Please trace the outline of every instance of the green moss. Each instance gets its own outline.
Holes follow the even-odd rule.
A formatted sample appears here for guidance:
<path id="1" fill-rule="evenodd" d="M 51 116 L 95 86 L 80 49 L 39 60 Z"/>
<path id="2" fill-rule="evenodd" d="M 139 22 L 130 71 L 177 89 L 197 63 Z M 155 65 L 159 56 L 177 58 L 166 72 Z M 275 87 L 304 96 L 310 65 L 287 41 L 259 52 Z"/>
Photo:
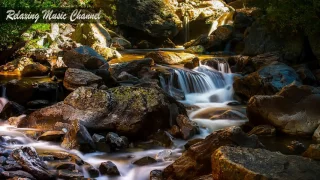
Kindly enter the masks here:
<path id="1" fill-rule="evenodd" d="M 51 26 L 50 24 L 42 23 L 36 23 L 38 24 L 33 24 L 28 30 L 28 31 L 26 32 L 31 33 L 35 31 L 42 32 L 49 32 L 51 30 Z"/>

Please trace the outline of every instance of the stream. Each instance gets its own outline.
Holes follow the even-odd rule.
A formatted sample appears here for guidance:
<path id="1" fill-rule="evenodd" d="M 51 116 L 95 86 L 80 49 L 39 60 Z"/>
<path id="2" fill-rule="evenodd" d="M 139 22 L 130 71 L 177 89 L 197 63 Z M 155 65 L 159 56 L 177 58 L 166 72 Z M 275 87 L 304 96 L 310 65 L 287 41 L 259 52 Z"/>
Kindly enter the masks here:
<path id="1" fill-rule="evenodd" d="M 233 90 L 232 86 L 234 74 L 231 73 L 228 63 L 220 60 L 218 64 L 218 70 L 203 64 L 192 70 L 177 67 L 162 66 L 169 70 L 171 74 L 169 80 L 160 77 L 161 85 L 163 89 L 173 96 L 173 91 L 178 91 L 184 93 L 185 99 L 179 101 L 184 104 L 187 108 L 190 119 L 198 123 L 200 127 L 200 134 L 192 138 L 204 138 L 212 132 L 216 130 L 231 126 L 238 126 L 246 122 L 245 107 L 238 105 L 233 99 Z M 162 170 L 173 162 L 182 154 L 186 141 L 174 139 L 174 145 L 169 149 L 165 149 L 160 147 L 144 148 L 130 148 L 118 153 L 109 153 L 109 154 L 97 152 L 95 153 L 83 154 L 78 151 L 72 150 L 67 152 L 77 155 L 86 162 L 97 168 L 102 162 L 111 161 L 118 167 L 121 177 L 113 177 L 99 176 L 98 180 L 112 179 L 119 180 L 145 180 L 149 179 L 150 170 Z M 68 151 L 63 149 L 57 144 L 41 141 L 36 141 L 27 137 L 24 133 L 29 130 L 34 129 L 20 129 L 4 124 L 0 126 L 1 146 L 11 149 L 24 145 L 33 146 L 38 152 L 45 151 Z M 210 117 L 215 110 L 231 111 L 237 115 L 237 117 L 243 117 L 240 119 L 217 119 L 211 120 Z M 143 58 L 145 52 L 128 52 L 123 55 L 122 59 L 115 61 L 111 61 L 111 63 L 126 62 L 133 59 L 137 60 Z M 159 162 L 146 166 L 137 166 L 131 163 L 147 155 L 154 158 Z M 1 102 L 5 103 L 5 93 L 2 92 Z M 205 55 L 199 59 L 214 57 L 209 55 Z M 83 170 L 85 178 L 89 178 L 89 174 Z"/>

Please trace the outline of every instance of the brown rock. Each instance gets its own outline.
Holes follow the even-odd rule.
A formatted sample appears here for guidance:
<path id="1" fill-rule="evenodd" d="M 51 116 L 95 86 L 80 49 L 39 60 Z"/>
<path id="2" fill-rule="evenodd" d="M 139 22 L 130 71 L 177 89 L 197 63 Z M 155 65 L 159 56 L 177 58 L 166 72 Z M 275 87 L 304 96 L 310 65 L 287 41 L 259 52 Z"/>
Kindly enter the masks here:
<path id="1" fill-rule="evenodd" d="M 179 158 L 171 165 L 164 169 L 164 179 L 177 179 L 192 180 L 200 176 L 209 174 L 211 171 L 211 154 L 217 149 L 221 146 L 229 145 L 232 146 L 241 146 L 257 148 L 262 146 L 258 139 L 256 135 L 249 136 L 244 133 L 239 127 L 232 127 L 221 130 L 219 130 L 206 137 L 206 139 L 197 143 L 193 145 Z"/>

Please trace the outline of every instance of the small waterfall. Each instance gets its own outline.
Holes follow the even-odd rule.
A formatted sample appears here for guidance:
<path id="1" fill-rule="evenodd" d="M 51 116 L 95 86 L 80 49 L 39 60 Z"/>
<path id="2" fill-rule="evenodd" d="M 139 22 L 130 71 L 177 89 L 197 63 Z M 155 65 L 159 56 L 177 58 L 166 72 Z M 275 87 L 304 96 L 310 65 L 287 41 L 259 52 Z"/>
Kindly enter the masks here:
<path id="1" fill-rule="evenodd" d="M 206 59 L 202 61 L 201 60 L 201 65 L 205 65 L 215 69 L 222 73 L 232 73 L 229 65 L 226 59 L 224 58 L 215 58 L 211 59 Z"/>
<path id="2" fill-rule="evenodd" d="M 185 43 L 189 41 L 190 34 L 190 30 L 189 17 L 187 14 L 185 14 L 183 20 L 184 35 L 184 39 Z"/>
<path id="3" fill-rule="evenodd" d="M 208 34 L 209 37 L 219 26 L 220 26 L 228 24 L 232 24 L 233 19 L 234 11 L 228 11 L 230 12 L 226 12 L 223 14 L 217 19 L 213 22 L 210 30 Z"/>
<path id="4" fill-rule="evenodd" d="M 168 72 L 172 72 L 168 78 L 160 77 L 160 81 L 161 85 L 168 93 L 174 97 L 177 97 L 177 92 L 183 93 L 187 101 L 192 102 L 202 101 L 200 102 L 209 102 L 216 101 L 223 102 L 232 99 L 232 92 L 233 94 L 232 85 L 232 74 L 229 74 L 230 71 L 228 63 L 221 62 L 217 68 L 215 69 L 206 65 L 201 65 L 193 70 L 174 68 L 168 68 Z"/>

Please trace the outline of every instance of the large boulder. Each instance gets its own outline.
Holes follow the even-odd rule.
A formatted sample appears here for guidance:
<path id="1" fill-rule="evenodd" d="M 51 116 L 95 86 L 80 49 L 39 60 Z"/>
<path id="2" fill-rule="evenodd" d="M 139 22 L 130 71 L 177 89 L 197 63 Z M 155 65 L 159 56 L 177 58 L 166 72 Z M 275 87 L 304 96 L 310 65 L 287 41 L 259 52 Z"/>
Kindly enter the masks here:
<path id="1" fill-rule="evenodd" d="M 114 64 L 110 66 L 110 70 L 111 74 L 115 77 L 118 77 L 122 72 L 126 72 L 132 75 L 137 76 L 139 75 L 139 72 L 145 68 L 151 68 L 154 64 L 154 63 L 153 59 L 149 58 L 145 58 L 145 59 L 138 60 L 134 60 L 130 62 L 115 64 Z"/>
<path id="2" fill-rule="evenodd" d="M 88 71 L 86 71 L 79 69 L 72 68 L 68 68 L 65 74 L 64 80 L 63 83 L 64 87 L 69 90 L 72 91 L 82 86 L 100 86 L 104 83 L 103 82 L 102 78 Z"/>
<path id="3" fill-rule="evenodd" d="M 75 119 L 80 120 L 83 125 L 90 129 L 109 131 L 111 131 L 126 135 L 130 135 L 130 137 L 145 137 L 150 134 L 155 132 L 159 129 L 166 129 L 173 125 L 178 124 L 176 120 L 179 114 L 187 116 L 184 106 L 166 94 L 161 89 L 153 88 L 131 87 L 118 87 L 107 90 L 109 91 L 100 90 L 89 87 L 80 87 L 69 95 L 64 101 L 50 107 L 41 109 L 29 115 L 25 122 L 20 123 L 20 127 L 32 127 L 44 129 L 52 129 L 56 122 L 71 123 L 69 122 Z M 184 126 L 186 122 L 179 124 Z M 189 129 L 194 131 L 188 127 L 183 130 Z"/>
<path id="4" fill-rule="evenodd" d="M 256 125 L 265 124 L 269 124 L 275 127 L 280 131 L 287 134 L 294 135 L 303 135 L 312 136 L 314 132 L 320 124 L 320 113 L 318 109 L 318 105 L 320 105 L 320 90 L 316 88 L 309 86 L 301 86 L 291 85 L 283 88 L 280 92 L 275 95 L 271 96 L 253 96 L 248 103 L 247 110 L 247 114 L 250 122 Z"/>
<path id="5" fill-rule="evenodd" d="M 162 0 L 147 0 L 143 1 L 137 0 L 116 0 L 117 16 L 117 21 L 118 25 L 133 28 L 144 32 L 153 37 L 161 38 L 162 37 L 172 37 L 176 35 L 182 27 L 182 23 L 178 16 L 175 13 L 174 9 L 172 5 Z"/>
<path id="6" fill-rule="evenodd" d="M 78 24 L 75 30 L 72 34 L 71 38 L 75 41 L 82 44 L 83 45 L 93 46 L 94 44 L 98 44 L 102 46 L 107 47 L 111 45 L 112 41 L 112 39 L 108 31 L 99 23 L 85 23 L 81 24 Z"/>
<path id="7" fill-rule="evenodd" d="M 60 93 L 59 95 L 58 93 L 60 92 L 59 84 L 56 82 L 51 81 L 46 79 L 45 80 L 41 79 L 36 79 L 31 81 L 27 79 L 23 79 L 19 80 L 13 80 L 9 81 L 6 85 L 6 94 L 8 99 L 18 103 L 22 105 L 24 105 L 29 101 L 41 99 L 43 100 L 47 100 L 50 102 L 56 102 L 59 98 Z"/>
<path id="8" fill-rule="evenodd" d="M 95 51 L 95 50 L 88 46 L 81 46 L 73 50 L 67 51 L 64 52 L 62 57 L 63 63 L 64 63 L 66 67 L 72 68 L 85 69 L 98 69 L 102 66 L 104 66 L 108 67 L 108 65 L 106 59 L 101 55 Z M 53 64 L 53 68 L 54 67 L 58 66 L 55 64 Z M 61 67 L 56 67 L 59 68 Z"/>
<path id="9" fill-rule="evenodd" d="M 239 127 L 231 127 L 225 129 L 214 132 L 208 136 L 203 140 L 193 145 L 179 158 L 171 165 L 164 169 L 164 179 L 172 180 L 177 179 L 192 180 L 200 176 L 209 174 L 211 171 L 211 154 L 217 149 L 221 146 L 241 146 L 255 148 L 262 147 L 262 145 L 258 139 L 256 135 L 249 136 L 242 131 Z"/>
<path id="10" fill-rule="evenodd" d="M 307 179 L 311 180 L 315 180 L 319 178 L 320 174 L 320 163 L 307 158 L 304 158 L 300 156 L 288 155 L 290 156 L 284 155 L 278 152 L 271 152 L 267 150 L 261 149 L 255 149 L 240 147 L 230 147 L 226 146 L 218 149 L 212 154 L 212 172 L 213 180 L 217 180 L 221 179 L 228 180 L 255 179 L 274 180 L 274 179 L 293 180 Z"/>
<path id="11" fill-rule="evenodd" d="M 279 51 L 284 55 L 284 58 L 290 62 L 296 62 L 299 60 L 304 47 L 304 37 L 298 34 L 294 35 L 288 35 L 285 37 L 280 37 L 276 32 L 272 31 L 267 27 L 260 22 L 256 20 L 247 32 L 244 40 L 245 44 L 245 48 L 243 52 L 244 55 L 254 56 L 260 54 L 268 52 Z"/>
<path id="12" fill-rule="evenodd" d="M 242 78 L 238 78 L 235 80 L 233 85 L 235 93 L 239 96 L 245 99 L 249 99 L 251 97 L 255 95 L 272 95 L 280 91 L 283 87 L 288 85 L 294 82 L 298 85 L 301 84 L 298 74 L 296 73 L 294 69 L 282 63 L 275 62 L 261 68 L 257 71 L 246 76 Z"/>
<path id="13" fill-rule="evenodd" d="M 145 57 L 147 58 L 151 58 L 153 59 L 155 63 L 162 64 L 166 64 L 171 65 L 180 64 L 184 62 L 187 62 L 194 59 L 196 56 L 192 54 L 186 53 L 167 52 L 162 51 L 158 51 L 156 52 L 152 52 L 148 53 Z"/>
<path id="14" fill-rule="evenodd" d="M 213 50 L 216 51 L 220 50 L 224 50 L 226 44 L 232 37 L 233 31 L 233 27 L 229 25 L 222 25 L 224 26 L 220 26 L 209 36 L 208 36 L 205 34 L 203 34 L 196 38 L 184 44 L 185 47 L 187 48 L 200 45 L 204 47 L 204 49 L 208 50 L 209 51 Z"/>

